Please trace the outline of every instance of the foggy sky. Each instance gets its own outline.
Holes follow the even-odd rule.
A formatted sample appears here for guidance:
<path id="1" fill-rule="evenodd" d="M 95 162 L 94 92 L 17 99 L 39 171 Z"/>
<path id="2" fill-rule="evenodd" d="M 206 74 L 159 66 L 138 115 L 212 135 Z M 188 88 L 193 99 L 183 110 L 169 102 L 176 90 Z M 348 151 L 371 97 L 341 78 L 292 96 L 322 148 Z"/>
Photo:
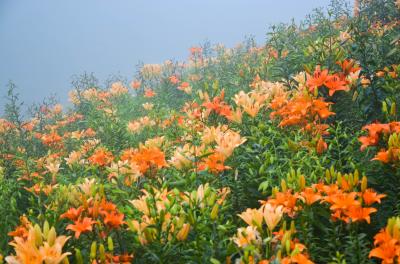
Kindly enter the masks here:
<path id="1" fill-rule="evenodd" d="M 230 47 L 244 40 L 245 36 L 254 36 L 258 44 L 263 44 L 268 27 L 274 23 L 289 22 L 293 17 L 297 22 L 317 7 L 327 7 L 329 0 L 206 0 L 200 1 L 182 0 L 49 0 L 0 0 L 0 111 L 2 111 L 6 86 L 9 80 L 15 82 L 23 100 L 28 104 L 39 101 L 51 93 L 56 93 L 59 100 L 64 104 L 67 100 L 67 94 L 71 87 L 70 83 L 72 75 L 92 71 L 101 80 L 105 80 L 112 74 L 120 74 L 130 80 L 134 74 L 136 65 L 140 61 L 147 63 L 160 63 L 168 59 L 184 60 L 188 55 L 188 49 L 192 46 L 202 44 L 207 40 L 213 43 L 222 43 Z"/>

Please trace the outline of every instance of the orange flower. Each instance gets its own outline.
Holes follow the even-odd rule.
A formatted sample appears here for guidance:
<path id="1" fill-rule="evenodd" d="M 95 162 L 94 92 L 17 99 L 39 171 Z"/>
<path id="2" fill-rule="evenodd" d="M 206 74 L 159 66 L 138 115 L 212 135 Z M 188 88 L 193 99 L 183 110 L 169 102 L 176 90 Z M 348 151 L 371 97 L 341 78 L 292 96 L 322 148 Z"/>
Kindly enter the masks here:
<path id="1" fill-rule="evenodd" d="M 385 72 L 383 71 L 377 71 L 375 75 L 378 77 L 384 77 L 385 76 Z"/>
<path id="2" fill-rule="evenodd" d="M 96 165 L 100 166 L 104 166 L 112 162 L 113 158 L 113 156 L 111 153 L 111 152 L 104 150 L 106 149 L 100 148 L 96 150 L 88 160 L 93 164 Z"/>
<path id="3" fill-rule="evenodd" d="M 331 215 L 333 219 L 341 219 L 347 222 L 349 218 L 344 214 L 351 208 L 349 207 L 360 206 L 360 203 L 356 198 L 357 193 L 353 192 L 349 193 L 344 193 L 340 191 L 341 192 L 324 197 L 325 201 L 331 204 L 330 210 L 333 211 Z"/>
<path id="4" fill-rule="evenodd" d="M 298 254 L 297 254 L 291 257 L 291 262 L 289 263 L 306 264 L 311 264 L 315 263 L 311 261 L 306 255 L 300 253 Z"/>
<path id="5" fill-rule="evenodd" d="M 225 160 L 225 156 L 222 154 L 218 152 L 216 152 L 203 159 L 203 163 L 200 163 L 199 168 L 199 170 L 203 170 L 207 169 L 211 172 L 214 173 L 218 173 L 231 168 L 229 167 L 224 165 Z"/>
<path id="6" fill-rule="evenodd" d="M 324 138 L 320 137 L 317 144 L 316 149 L 316 150 L 318 154 L 322 154 L 327 148 L 327 143 L 322 139 Z"/>
<path id="7" fill-rule="evenodd" d="M 389 163 L 391 159 L 390 158 L 389 151 L 381 150 L 383 151 L 378 152 L 374 158 L 371 160 L 376 160 L 380 161 L 384 163 Z"/>
<path id="8" fill-rule="evenodd" d="M 169 77 L 169 80 L 172 84 L 177 85 L 175 84 L 179 83 L 179 79 L 174 75 L 173 75 Z"/>
<path id="9" fill-rule="evenodd" d="M 340 66 L 342 69 L 344 75 L 349 75 L 350 73 L 354 73 L 360 70 L 361 69 L 356 63 L 353 59 L 346 59 L 342 62 L 337 61 L 339 62 L 335 63 Z"/>
<path id="10" fill-rule="evenodd" d="M 304 198 L 307 205 L 310 205 L 320 200 L 321 200 L 322 196 L 317 192 L 315 192 L 313 188 L 308 187 L 304 189 L 305 190 L 301 192 L 300 195 Z"/>
<path id="11" fill-rule="evenodd" d="M 73 223 L 75 224 L 71 224 L 66 227 L 67 230 L 70 230 L 75 232 L 75 238 L 78 239 L 80 235 L 80 234 L 88 231 L 92 231 L 92 225 L 97 223 L 90 218 L 86 217 L 82 220 L 77 220 Z"/>
<path id="12" fill-rule="evenodd" d="M 387 196 L 384 194 L 378 194 L 372 189 L 367 189 L 362 193 L 362 197 L 365 204 L 368 206 L 376 202 L 381 203 L 381 198 L 383 198 Z"/>
<path id="13" fill-rule="evenodd" d="M 324 102 L 322 99 L 316 99 L 312 101 L 313 107 L 313 111 L 317 112 L 317 113 L 321 119 L 325 119 L 332 115 L 335 115 L 335 113 L 329 111 L 328 107 L 333 103 Z"/>
<path id="14" fill-rule="evenodd" d="M 127 264 L 132 263 L 132 261 L 134 258 L 133 254 L 129 255 L 126 253 L 122 255 L 118 255 L 112 256 L 112 262 L 110 263 L 114 263 L 118 264 L 116 263 Z"/>
<path id="15" fill-rule="evenodd" d="M 194 47 L 196 46 L 190 48 L 191 57 L 192 56 L 201 55 L 201 54 L 203 50 L 201 47 Z"/>
<path id="16" fill-rule="evenodd" d="M 359 206 L 360 204 L 360 202 L 356 200 L 356 197 L 357 193 L 353 192 L 349 193 L 339 193 L 330 197 L 330 200 L 332 204 L 330 208 L 332 210 L 345 210 L 352 206 Z"/>
<path id="17" fill-rule="evenodd" d="M 241 219 L 249 225 L 252 226 L 256 227 L 261 228 L 263 219 L 263 213 L 261 209 L 249 209 L 249 207 L 246 211 L 238 215 Z"/>
<path id="18" fill-rule="evenodd" d="M 329 92 L 329 96 L 331 96 L 337 91 L 341 91 L 339 90 L 345 91 L 349 91 L 350 88 L 347 85 L 346 81 L 341 80 L 339 76 L 335 74 L 336 75 L 332 75 L 328 76 L 324 84 L 328 88 Z"/>
<path id="19" fill-rule="evenodd" d="M 188 94 L 190 94 L 192 91 L 192 89 L 189 83 L 187 82 L 182 82 L 178 87 L 177 89 L 183 91 Z"/>
<path id="20" fill-rule="evenodd" d="M 68 211 L 61 215 L 60 218 L 67 218 L 73 221 L 75 221 L 80 215 L 83 210 L 83 208 L 81 207 L 77 208 L 73 208 L 71 207 Z"/>
<path id="21" fill-rule="evenodd" d="M 106 201 L 104 198 L 99 205 L 100 210 L 99 208 L 100 213 L 108 213 L 113 212 L 117 210 L 117 206 L 114 203 Z"/>
<path id="22" fill-rule="evenodd" d="M 311 92 L 315 91 L 313 90 L 320 87 L 324 85 L 325 81 L 327 80 L 328 74 L 328 69 L 321 71 L 320 66 L 317 66 L 312 76 L 308 74 L 307 75 L 307 84 L 309 87 Z"/>
<path id="23" fill-rule="evenodd" d="M 398 257 L 400 256 L 399 225 L 399 218 L 398 217 L 394 218 L 389 218 L 386 228 L 382 229 L 379 233 L 375 235 L 374 240 L 374 244 L 375 248 L 370 251 L 369 258 L 373 257 L 381 259 L 383 264 L 388 264 L 397 263 Z"/>
<path id="24" fill-rule="evenodd" d="M 361 79 L 361 85 L 365 88 L 369 86 L 371 82 L 370 80 L 363 76 Z"/>
<path id="25" fill-rule="evenodd" d="M 54 145 L 62 141 L 62 137 L 55 131 L 52 132 L 48 134 L 43 134 L 45 135 L 41 136 L 41 140 L 43 144 L 50 146 Z"/>
<path id="26" fill-rule="evenodd" d="M 21 237 L 26 238 L 28 235 L 28 231 L 27 227 L 23 226 L 17 226 L 15 230 L 8 233 L 8 236 L 17 237 Z"/>
<path id="27" fill-rule="evenodd" d="M 165 155 L 159 148 L 155 147 L 142 147 L 138 150 L 134 151 L 125 151 L 121 158 L 122 161 L 129 160 L 129 161 L 134 163 L 138 166 L 141 173 L 144 174 L 150 167 L 154 167 L 159 169 L 163 167 L 167 167 L 167 163 L 165 159 Z"/>
<path id="28" fill-rule="evenodd" d="M 379 247 L 375 248 L 370 251 L 369 258 L 374 257 L 378 258 L 382 260 L 382 264 L 388 264 L 397 263 L 393 260 L 398 256 L 399 246 L 396 244 L 398 243 L 396 240 L 392 240 L 388 242 L 380 245 Z"/>
<path id="29" fill-rule="evenodd" d="M 141 82 L 137 80 L 135 80 L 131 82 L 131 87 L 136 90 L 140 88 L 141 84 Z"/>
<path id="30" fill-rule="evenodd" d="M 374 145 L 377 145 L 379 141 L 379 135 L 383 133 L 385 134 L 390 133 L 391 128 L 390 124 L 385 124 L 373 123 L 375 124 L 370 124 L 363 127 L 362 129 L 364 130 L 368 130 L 369 134 L 368 136 L 363 136 L 358 139 L 362 144 L 360 148 L 362 152 L 366 147 Z"/>
<path id="31" fill-rule="evenodd" d="M 281 220 L 283 215 L 283 207 L 281 206 L 275 206 L 277 207 L 272 206 L 268 203 L 259 208 L 263 210 L 263 215 L 265 222 L 267 225 L 268 229 L 272 232 Z"/>
<path id="32" fill-rule="evenodd" d="M 113 228 L 117 228 L 123 224 L 124 224 L 123 218 L 124 220 L 124 214 L 116 212 L 108 213 L 109 212 L 105 212 L 103 213 L 104 217 L 104 223 Z"/>
<path id="33" fill-rule="evenodd" d="M 69 237 L 63 236 L 57 236 L 57 235 L 53 226 L 46 235 L 46 237 L 38 225 L 29 227 L 28 236 L 24 238 L 22 237 L 14 237 L 13 241 L 9 243 L 15 250 L 15 255 L 11 255 L 6 257 L 5 259 L 7 263 L 27 263 L 31 264 L 52 263 L 62 263 L 70 253 L 69 252 L 63 253 L 62 249 L 66 242 L 68 241 Z M 43 238 L 47 239 L 46 243 Z M 0 255 L 1 261 L 2 259 Z"/>
<path id="34" fill-rule="evenodd" d="M 360 150 L 362 151 L 368 147 L 369 146 L 376 145 L 378 143 L 378 139 L 380 139 L 376 137 L 372 137 L 362 136 L 358 138 L 358 139 L 361 144 Z"/>
<path id="35" fill-rule="evenodd" d="M 273 196 L 274 197 L 267 200 L 269 201 L 259 201 L 263 204 L 265 204 L 269 203 L 274 206 L 283 206 L 283 211 L 289 215 L 290 217 L 294 216 L 296 211 L 299 209 L 297 205 L 297 201 L 299 197 L 297 193 L 292 194 L 292 190 L 288 190 L 285 192 L 278 192 Z"/>
<path id="36" fill-rule="evenodd" d="M 150 97 L 154 97 L 156 94 L 152 89 L 149 88 L 145 89 L 145 91 L 144 96 L 150 98 Z"/>
<path id="37" fill-rule="evenodd" d="M 219 115 L 224 116 L 228 118 L 232 115 L 232 110 L 230 106 L 226 104 L 226 103 L 224 100 L 224 90 L 222 90 L 219 96 L 214 97 L 212 101 L 209 100 L 208 96 L 205 98 L 205 102 L 201 105 L 203 106 L 207 109 L 215 112 Z"/>
<path id="38" fill-rule="evenodd" d="M 325 102 L 321 99 L 315 99 L 309 95 L 303 93 L 299 93 L 293 97 L 289 100 L 283 102 L 283 105 L 275 105 L 274 108 L 271 106 L 275 111 L 270 114 L 271 119 L 277 116 L 281 117 L 281 122 L 279 124 L 280 127 L 291 126 L 298 126 L 306 131 L 308 131 L 314 135 L 321 134 L 319 135 L 324 135 L 328 134 L 327 129 L 329 126 L 326 124 L 322 124 L 321 121 L 328 118 L 330 116 L 336 114 L 329 111 L 329 105 L 332 103 Z"/>
<path id="39" fill-rule="evenodd" d="M 249 226 L 245 228 L 240 228 L 237 230 L 237 234 L 234 238 L 233 240 L 236 245 L 241 248 L 243 248 L 254 243 L 254 244 L 258 244 L 261 242 L 261 238 L 259 233 L 256 228 L 252 226 Z"/>
<path id="40" fill-rule="evenodd" d="M 350 218 L 352 222 L 361 221 L 365 220 L 369 225 L 370 223 L 370 214 L 375 212 L 378 210 L 374 208 L 366 208 L 359 206 L 351 206 L 346 212 L 345 210 L 345 215 L 349 217 Z"/>

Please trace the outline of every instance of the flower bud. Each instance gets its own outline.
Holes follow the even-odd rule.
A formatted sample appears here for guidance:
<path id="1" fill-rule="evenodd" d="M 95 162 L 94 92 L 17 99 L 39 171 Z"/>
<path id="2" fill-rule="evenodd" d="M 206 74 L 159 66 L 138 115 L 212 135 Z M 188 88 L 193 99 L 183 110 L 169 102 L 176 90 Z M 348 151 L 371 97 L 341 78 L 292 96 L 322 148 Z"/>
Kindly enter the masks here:
<path id="1" fill-rule="evenodd" d="M 382 111 L 384 114 L 388 114 L 388 111 L 387 104 L 384 100 L 382 103 Z"/>
<path id="2" fill-rule="evenodd" d="M 379 77 L 384 77 L 385 73 L 384 71 L 378 71 L 377 73 L 376 71 L 376 76 Z"/>
<path id="3" fill-rule="evenodd" d="M 366 176 L 363 176 L 361 182 L 361 191 L 364 192 L 365 192 L 365 191 L 367 188 L 368 181 Z"/>
<path id="4" fill-rule="evenodd" d="M 305 188 L 306 182 L 304 175 L 300 175 L 299 180 L 299 184 L 300 190 L 303 190 Z"/>
<path id="5" fill-rule="evenodd" d="M 41 229 L 37 223 L 34 227 L 35 241 L 35 245 L 38 247 L 43 244 L 42 235 Z"/>
<path id="6" fill-rule="evenodd" d="M 285 180 L 283 178 L 281 181 L 281 187 L 283 192 L 287 191 L 287 185 Z"/>
<path id="7" fill-rule="evenodd" d="M 286 240 L 285 244 L 285 248 L 288 255 L 290 254 L 290 240 Z"/>
<path id="8" fill-rule="evenodd" d="M 219 209 L 219 205 L 217 203 L 215 204 L 214 205 L 212 209 L 211 214 L 210 216 L 212 220 L 215 220 L 217 218 Z"/>
<path id="9" fill-rule="evenodd" d="M 48 235 L 49 229 L 50 229 L 48 221 L 47 220 L 44 222 L 43 229 L 43 236 L 46 238 Z"/>
<path id="10" fill-rule="evenodd" d="M 188 220 L 190 224 L 194 225 L 195 221 L 194 212 L 190 211 L 188 213 Z"/>
<path id="11" fill-rule="evenodd" d="M 210 195 L 210 196 L 208 200 L 208 205 L 211 206 L 215 203 L 216 197 L 216 195 L 213 191 Z"/>
<path id="12" fill-rule="evenodd" d="M 358 92 L 356 91 L 355 91 L 352 97 L 352 100 L 353 102 L 356 101 L 356 100 L 358 96 Z"/>
<path id="13" fill-rule="evenodd" d="M 77 264 L 83 264 L 83 258 L 80 250 L 79 249 L 75 249 L 75 259 Z"/>
<path id="14" fill-rule="evenodd" d="M 277 258 L 279 261 L 280 262 L 282 258 L 282 253 L 280 249 L 277 253 Z"/>
<path id="15" fill-rule="evenodd" d="M 341 188 L 342 186 L 342 176 L 340 172 L 338 173 L 337 174 L 337 181 Z"/>
<path id="16" fill-rule="evenodd" d="M 335 170 L 333 166 L 333 164 L 330 168 L 330 174 L 333 179 L 335 179 L 336 173 L 335 174 Z"/>
<path id="17" fill-rule="evenodd" d="M 56 231 L 54 227 L 52 227 L 49 231 L 47 237 L 47 241 L 49 245 L 49 246 L 53 246 L 55 242 L 57 236 Z"/>
<path id="18" fill-rule="evenodd" d="M 357 185 L 359 181 L 359 171 L 356 169 L 354 172 L 353 176 L 355 177 L 353 177 L 354 185 Z"/>
<path id="19" fill-rule="evenodd" d="M 371 82 L 370 80 L 364 77 L 362 77 L 361 81 L 361 85 L 365 88 L 369 86 Z"/>
<path id="20" fill-rule="evenodd" d="M 185 223 L 177 234 L 177 236 L 176 236 L 179 241 L 187 240 L 186 239 L 189 233 L 190 229 L 190 224 Z"/>
<path id="21" fill-rule="evenodd" d="M 391 106 L 390 113 L 390 115 L 395 116 L 396 114 L 396 104 L 394 101 Z"/>
<path id="22" fill-rule="evenodd" d="M 279 191 L 279 188 L 276 186 L 275 185 L 272 189 L 272 196 L 275 197 L 276 193 L 280 192 Z"/>
<path id="23" fill-rule="evenodd" d="M 108 248 L 109 251 L 113 252 L 114 250 L 114 246 L 113 241 L 111 236 L 109 236 L 107 240 Z"/>
<path id="24" fill-rule="evenodd" d="M 92 260 L 96 259 L 97 253 L 97 242 L 95 241 L 93 241 L 91 245 L 90 254 L 90 259 Z"/>
<path id="25" fill-rule="evenodd" d="M 295 221 L 291 221 L 290 230 L 291 233 L 294 234 L 296 232 Z"/>
<path id="26" fill-rule="evenodd" d="M 326 168 L 325 175 L 325 179 L 327 183 L 330 183 L 331 179 L 331 175 L 329 170 L 327 169 Z"/>
<path id="27" fill-rule="evenodd" d="M 314 91 L 314 96 L 317 97 L 318 97 L 318 88 L 315 88 Z"/>
<path id="28" fill-rule="evenodd" d="M 100 261 L 103 263 L 105 263 L 106 258 L 105 253 L 105 248 L 103 244 L 100 244 L 99 247 L 99 251 Z"/>

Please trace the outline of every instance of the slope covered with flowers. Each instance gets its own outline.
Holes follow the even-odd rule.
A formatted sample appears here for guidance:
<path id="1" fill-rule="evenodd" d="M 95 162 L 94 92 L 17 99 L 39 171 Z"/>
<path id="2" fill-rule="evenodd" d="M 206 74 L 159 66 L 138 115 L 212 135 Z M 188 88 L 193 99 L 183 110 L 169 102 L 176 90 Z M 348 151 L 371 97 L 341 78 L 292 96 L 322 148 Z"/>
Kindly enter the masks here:
<path id="1" fill-rule="evenodd" d="M 400 98 L 400 42 L 399 1 L 386 0 L 366 1 L 356 1 L 353 11 L 341 1 L 334 1 L 326 12 L 317 11 L 299 25 L 283 24 L 272 27 L 265 44 L 258 47 L 251 39 L 231 49 L 218 45 L 191 48 L 189 61 L 182 63 L 168 61 L 160 65 L 143 64 L 131 81 L 115 79 L 103 87 L 89 74 L 74 80 L 70 98 L 73 105 L 66 110 L 49 100 L 31 108 L 31 118 L 23 118 L 14 85 L 10 84 L 5 114 L 0 121 L 0 254 L 0 263 L 258 263 L 398 263 L 400 256 L 400 122 L 397 108 Z"/>

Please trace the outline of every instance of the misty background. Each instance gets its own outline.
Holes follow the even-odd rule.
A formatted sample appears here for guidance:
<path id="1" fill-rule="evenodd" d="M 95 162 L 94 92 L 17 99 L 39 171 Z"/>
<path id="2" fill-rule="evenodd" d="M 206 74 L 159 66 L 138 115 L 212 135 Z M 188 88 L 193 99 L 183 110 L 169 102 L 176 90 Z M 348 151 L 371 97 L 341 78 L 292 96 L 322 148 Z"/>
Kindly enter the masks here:
<path id="1" fill-rule="evenodd" d="M 72 76 L 92 72 L 101 82 L 113 75 L 121 75 L 131 80 L 136 70 L 136 65 L 141 61 L 145 63 L 161 63 L 168 59 L 183 61 L 188 57 L 190 47 L 209 41 L 213 44 L 221 43 L 228 47 L 232 47 L 244 40 L 246 36 L 253 36 L 259 45 L 264 43 L 269 26 L 282 22 L 290 22 L 293 17 L 297 23 L 316 8 L 328 6 L 330 0 L 204 0 L 200 1 L 184 0 L 72 0 L 0 0 L 0 113 L 3 110 L 8 81 L 12 80 L 17 86 L 21 99 L 28 105 L 39 101 L 53 93 L 61 103 L 66 103 L 71 86 Z"/>

